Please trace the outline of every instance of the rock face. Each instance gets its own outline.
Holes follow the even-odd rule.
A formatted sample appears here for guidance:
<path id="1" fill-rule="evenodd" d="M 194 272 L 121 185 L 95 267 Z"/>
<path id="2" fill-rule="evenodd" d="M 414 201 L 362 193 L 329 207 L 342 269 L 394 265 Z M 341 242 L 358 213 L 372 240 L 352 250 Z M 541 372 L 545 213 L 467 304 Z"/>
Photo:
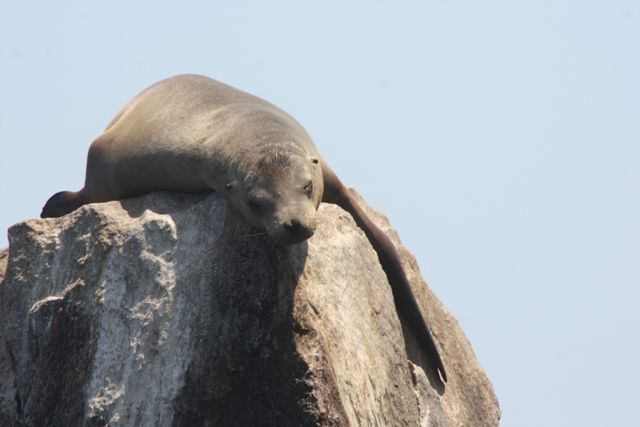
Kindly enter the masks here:
<path id="1" fill-rule="evenodd" d="M 0 425 L 15 426 L 195 426 L 232 425 L 497 426 L 500 412 L 493 389 L 459 326 L 424 283 L 414 258 L 404 249 L 382 215 L 368 211 L 389 233 L 400 250 L 415 292 L 441 350 L 449 378 L 445 391 L 436 390 L 411 334 L 398 319 L 389 285 L 371 246 L 348 214 L 332 204 L 320 206 L 321 225 L 309 241 L 287 248 L 276 248 L 266 236 L 255 234 L 217 194 L 154 193 L 136 199 L 85 206 L 61 219 L 32 220 L 17 224 L 9 230 L 10 249 L 0 253 Z"/>

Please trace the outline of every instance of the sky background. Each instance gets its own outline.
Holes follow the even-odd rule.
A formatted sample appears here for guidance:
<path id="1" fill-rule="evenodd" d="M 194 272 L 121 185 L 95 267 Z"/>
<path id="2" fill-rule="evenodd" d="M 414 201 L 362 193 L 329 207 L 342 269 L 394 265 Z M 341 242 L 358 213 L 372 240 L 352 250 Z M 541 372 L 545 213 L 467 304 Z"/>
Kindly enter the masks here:
<path id="1" fill-rule="evenodd" d="M 638 426 L 640 280 L 640 2 L 615 0 L 427 1 L 294 2 L 268 1 L 165 2 L 161 1 L 39 2 L 25 0 L 0 3 L 0 229 L 39 215 L 42 205 L 55 191 L 79 189 L 83 183 L 87 147 L 126 102 L 150 83 L 178 73 L 202 73 L 267 99 L 292 114 L 307 128 L 323 155 L 341 177 L 390 218 L 408 248 L 417 256 L 424 276 L 465 330 L 498 395 L 505 426 Z M 8 245 L 3 231 L 0 248 Z"/>

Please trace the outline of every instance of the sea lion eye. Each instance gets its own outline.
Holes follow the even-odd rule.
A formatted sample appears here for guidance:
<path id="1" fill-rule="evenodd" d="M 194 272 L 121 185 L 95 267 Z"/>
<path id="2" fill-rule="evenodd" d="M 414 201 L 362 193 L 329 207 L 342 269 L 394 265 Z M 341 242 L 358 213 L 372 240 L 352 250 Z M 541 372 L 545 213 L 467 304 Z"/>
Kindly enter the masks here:
<path id="1" fill-rule="evenodd" d="M 255 213 L 258 214 L 262 211 L 263 205 L 260 200 L 256 198 L 253 198 L 248 200 L 248 204 L 250 209 Z"/>
<path id="2" fill-rule="evenodd" d="M 304 192 L 309 196 L 312 194 L 313 190 L 313 183 L 310 179 L 305 185 L 303 188 Z"/>
<path id="3" fill-rule="evenodd" d="M 247 198 L 247 203 L 249 207 L 253 212 L 254 213 L 259 215 L 263 210 L 265 205 L 265 202 L 263 198 L 257 195 L 249 195 Z"/>
<path id="4" fill-rule="evenodd" d="M 319 162 L 320 161 L 316 158 L 312 158 L 312 160 L 311 160 L 313 164 L 318 164 Z"/>

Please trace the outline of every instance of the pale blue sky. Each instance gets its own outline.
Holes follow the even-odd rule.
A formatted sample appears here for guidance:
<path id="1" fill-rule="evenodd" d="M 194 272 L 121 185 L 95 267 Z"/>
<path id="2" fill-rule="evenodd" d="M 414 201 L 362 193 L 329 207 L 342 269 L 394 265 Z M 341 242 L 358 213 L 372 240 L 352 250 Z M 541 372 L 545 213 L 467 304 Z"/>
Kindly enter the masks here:
<path id="1" fill-rule="evenodd" d="M 430 285 L 461 323 L 497 391 L 503 413 L 503 426 L 638 426 L 640 276 L 640 2 L 616 0 L 586 1 L 442 1 L 264 2 L 252 1 L 180 2 L 178 7 L 159 1 L 66 2 L 4 1 L 0 10 L 0 229 L 38 215 L 45 200 L 56 191 L 82 187 L 87 147 L 121 106 L 141 89 L 162 78 L 185 72 L 206 74 L 267 99 L 291 113 L 308 129 L 324 156 L 344 180 L 390 217 L 407 246 L 414 252 Z M 8 245 L 3 234 L 0 247 Z"/>

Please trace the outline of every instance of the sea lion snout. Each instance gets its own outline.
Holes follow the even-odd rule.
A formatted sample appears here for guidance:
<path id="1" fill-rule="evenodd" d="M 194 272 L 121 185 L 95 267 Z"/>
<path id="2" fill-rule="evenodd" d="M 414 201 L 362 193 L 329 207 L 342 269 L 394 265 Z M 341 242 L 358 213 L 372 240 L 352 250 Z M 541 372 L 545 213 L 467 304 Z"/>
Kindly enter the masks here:
<path id="1" fill-rule="evenodd" d="M 299 243 L 309 238 L 314 234 L 316 227 L 316 221 L 309 221 L 301 222 L 298 218 L 294 218 L 281 224 L 287 234 L 288 239 L 293 243 Z"/>

